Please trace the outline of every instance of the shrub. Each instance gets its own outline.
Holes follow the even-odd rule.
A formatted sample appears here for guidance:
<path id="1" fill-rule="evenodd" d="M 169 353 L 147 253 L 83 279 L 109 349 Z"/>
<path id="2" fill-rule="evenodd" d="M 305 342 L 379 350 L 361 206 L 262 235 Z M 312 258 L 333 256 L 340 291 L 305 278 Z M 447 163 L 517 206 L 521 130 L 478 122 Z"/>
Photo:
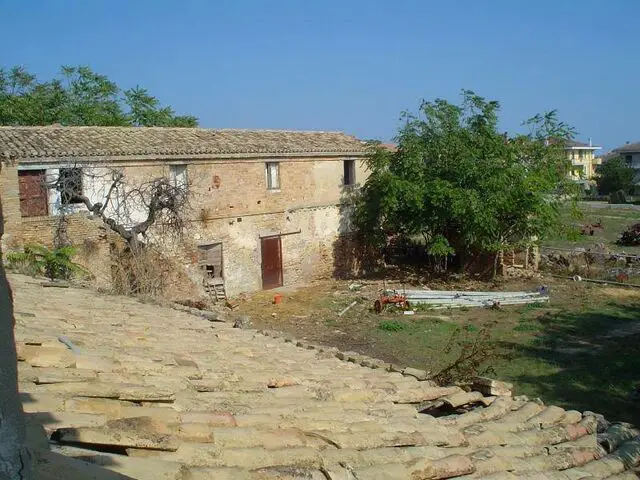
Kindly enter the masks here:
<path id="1" fill-rule="evenodd" d="M 8 267 L 20 273 L 28 274 L 32 276 L 44 275 L 53 280 L 58 279 L 69 280 L 75 275 L 84 274 L 88 273 L 84 268 L 72 261 L 72 258 L 75 253 L 75 248 L 68 246 L 62 247 L 51 250 L 44 246 L 40 245 L 26 245 L 23 252 L 16 252 L 7 254 Z"/>
<path id="2" fill-rule="evenodd" d="M 619 238 L 616 243 L 622 246 L 635 246 L 640 245 L 640 222 L 630 226 L 623 232 Z"/>
<path id="3" fill-rule="evenodd" d="M 466 383 L 470 381 L 475 377 L 494 373 L 491 363 L 495 360 L 504 357 L 499 345 L 491 340 L 491 329 L 483 326 L 478 332 L 470 325 L 465 327 L 459 327 L 453 332 L 443 351 L 443 356 L 453 354 L 453 360 L 449 361 L 436 371 L 429 374 L 429 379 L 443 385 Z"/>
<path id="4" fill-rule="evenodd" d="M 612 192 L 609 197 L 609 203 L 612 204 L 623 204 L 627 203 L 627 201 L 626 194 L 624 190 L 619 190 Z"/>
<path id="5" fill-rule="evenodd" d="M 113 289 L 115 293 L 126 295 L 137 295 L 153 297 L 159 297 L 163 296 L 170 280 L 171 263 L 157 251 L 149 247 L 132 250 L 127 246 L 122 248 L 112 245 L 112 279 Z"/>
<path id="6" fill-rule="evenodd" d="M 405 325 L 397 321 L 393 321 L 385 320 L 386 321 L 381 321 L 378 326 L 379 329 L 384 331 L 393 332 L 397 332 L 403 330 L 405 327 Z"/>

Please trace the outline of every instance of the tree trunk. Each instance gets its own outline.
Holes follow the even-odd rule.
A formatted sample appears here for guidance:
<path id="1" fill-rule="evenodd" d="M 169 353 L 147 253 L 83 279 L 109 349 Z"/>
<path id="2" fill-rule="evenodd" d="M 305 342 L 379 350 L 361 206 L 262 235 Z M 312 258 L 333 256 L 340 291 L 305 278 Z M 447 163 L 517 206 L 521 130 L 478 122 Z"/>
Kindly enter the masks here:
<path id="1" fill-rule="evenodd" d="M 0 387 L 3 391 L 0 395 L 0 478 L 10 480 L 23 480 L 31 478 L 31 458 L 25 444 L 26 437 L 23 413 L 17 386 L 17 361 L 14 334 L 14 324 L 12 294 L 5 273 L 2 261 L 0 262 Z M 2 203 L 0 198 L 0 240 L 3 233 Z M 0 260 L 3 256 L 0 248 Z"/>

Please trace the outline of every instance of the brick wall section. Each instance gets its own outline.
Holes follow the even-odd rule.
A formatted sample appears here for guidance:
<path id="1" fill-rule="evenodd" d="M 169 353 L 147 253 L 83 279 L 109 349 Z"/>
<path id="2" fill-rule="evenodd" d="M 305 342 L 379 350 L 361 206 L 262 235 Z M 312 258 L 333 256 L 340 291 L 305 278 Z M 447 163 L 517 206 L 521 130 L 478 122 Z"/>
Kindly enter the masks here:
<path id="1" fill-rule="evenodd" d="M 337 275 L 359 263 L 348 261 L 354 251 L 352 242 L 347 244 L 338 236 L 345 231 L 346 219 L 338 205 L 350 191 L 342 186 L 344 166 L 342 158 L 280 159 L 280 190 L 267 190 L 265 164 L 278 159 L 217 160 L 186 162 L 190 189 L 192 209 L 184 236 L 180 241 L 155 235 L 154 239 L 168 255 L 185 268 L 193 282 L 200 285 L 202 277 L 197 265 L 197 245 L 222 242 L 225 282 L 228 294 L 262 289 L 260 238 L 264 236 L 281 234 L 284 285 L 289 285 Z M 20 218 L 16 170 L 3 177 L 1 189 L 2 198 L 15 198 L 13 215 L 6 223 L 7 232 L 19 235 L 20 243 L 41 243 L 52 247 L 58 220 L 54 217 Z M 82 261 L 97 276 L 106 279 L 110 273 L 105 226 L 78 213 L 68 217 L 67 235 L 71 243 L 81 247 L 87 240 L 99 243 L 98 251 L 105 261 L 82 257 Z M 170 162 L 131 162 L 122 166 L 126 178 L 137 182 L 170 173 Z M 356 159 L 356 183 L 363 183 L 367 172 L 362 162 Z"/>
<path id="2" fill-rule="evenodd" d="M 110 232 L 101 220 L 92 218 L 85 214 L 67 215 L 65 224 L 66 236 L 69 241 L 77 250 L 73 260 L 86 269 L 93 275 L 94 285 L 99 288 L 109 289 L 111 285 L 111 266 L 110 243 L 114 241 L 119 241 L 119 237 L 114 233 Z M 54 248 L 56 233 L 60 227 L 60 217 L 31 217 L 22 219 L 22 236 L 23 244 L 40 244 L 50 248 Z"/>
<path id="3" fill-rule="evenodd" d="M 346 242 L 339 237 L 347 222 L 344 212 L 337 206 L 349 192 L 342 185 L 343 159 L 293 159 L 280 162 L 280 191 L 268 191 L 266 184 L 265 161 L 218 162 L 206 164 L 189 164 L 188 169 L 194 216 L 191 220 L 185 240 L 184 249 L 167 247 L 177 258 L 181 258 L 192 279 L 199 284 L 201 275 L 196 265 L 197 244 L 223 243 L 224 283 L 229 294 L 262 289 L 261 256 L 261 237 L 282 233 L 283 285 L 290 285 L 333 276 L 342 276 L 360 267 L 362 262 L 350 259 L 355 250 L 355 239 Z M 367 177 L 362 161 L 356 160 L 356 181 L 361 184 Z"/>
<path id="4" fill-rule="evenodd" d="M 5 230 L 5 234 L 2 238 L 2 250 L 6 252 L 14 249 L 22 243 L 21 232 L 21 221 L 17 169 L 15 165 L 3 165 L 0 171 L 0 195 L 2 199 L 2 204 Z"/>
<path id="5" fill-rule="evenodd" d="M 265 162 L 278 159 L 248 160 L 189 164 L 187 171 L 193 194 L 192 205 L 198 214 L 204 209 L 205 216 L 213 218 L 231 217 L 243 214 L 272 213 L 300 206 L 315 206 L 339 203 L 345 193 L 342 186 L 343 166 L 343 159 L 292 159 L 280 160 L 280 189 L 276 191 L 268 190 L 266 184 Z M 362 161 L 356 160 L 356 182 L 362 182 L 366 179 L 367 173 Z"/>
<path id="6" fill-rule="evenodd" d="M 66 217 L 66 234 L 73 245 L 81 245 L 84 240 L 91 241 L 106 241 L 106 229 L 101 220 L 94 219 L 85 214 L 81 214 L 70 215 Z M 24 244 L 37 243 L 44 245 L 50 248 L 54 247 L 56 232 L 59 228 L 61 217 L 51 217 L 31 217 L 22 219 L 22 237 Z"/>

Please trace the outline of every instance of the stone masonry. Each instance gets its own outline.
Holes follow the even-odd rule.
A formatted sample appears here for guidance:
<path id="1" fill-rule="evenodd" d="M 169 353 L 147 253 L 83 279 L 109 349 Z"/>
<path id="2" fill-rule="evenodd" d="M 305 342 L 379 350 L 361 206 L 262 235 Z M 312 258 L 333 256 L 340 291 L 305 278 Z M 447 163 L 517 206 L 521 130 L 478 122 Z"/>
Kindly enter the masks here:
<path id="1" fill-rule="evenodd" d="M 631 479 L 638 460 L 638 432 L 626 425 L 609 425 L 595 414 L 566 410 L 522 397 L 512 397 L 507 384 L 479 378 L 479 391 L 466 392 L 457 387 L 440 387 L 421 379 L 423 371 L 397 368 L 371 358 L 281 337 L 277 334 L 237 328 L 169 308 L 74 288 L 44 288 L 39 280 L 15 275 L 9 277 L 14 291 L 20 391 L 28 417 L 30 443 L 41 450 L 37 457 L 38 478 L 97 479 L 232 479 L 345 480 L 473 478 L 508 479 Z"/>
<path id="2" fill-rule="evenodd" d="M 351 264 L 337 264 L 336 259 L 342 257 L 340 237 L 349 232 L 348 218 L 341 206 L 356 186 L 365 182 L 368 173 L 362 160 L 367 152 L 364 143 L 343 133 L 152 128 L 71 127 L 1 127 L 0 132 L 0 157 L 10 158 L 14 163 L 0 175 L 0 193 L 6 205 L 6 245 L 10 251 L 29 243 L 51 244 L 57 223 L 57 216 L 21 218 L 18 185 L 19 170 L 44 170 L 49 177 L 61 167 L 81 168 L 83 172 L 83 193 L 94 202 L 101 202 L 108 189 L 109 168 L 118 168 L 125 176 L 125 181 L 132 185 L 163 176 L 170 178 L 176 168 L 184 169 L 189 186 L 190 210 L 186 215 L 184 233 L 179 242 L 165 234 L 161 225 L 149 232 L 151 240 L 163 249 L 167 256 L 184 267 L 195 284 L 201 285 L 203 272 L 198 265 L 198 246 L 222 243 L 224 287 L 229 295 L 262 288 L 261 237 L 280 236 L 282 244 L 282 279 L 284 286 L 343 273 Z M 76 246 L 96 236 L 95 223 L 88 219 L 82 205 L 75 205 L 69 219 L 69 240 Z M 109 274 L 108 262 L 94 259 L 92 273 L 102 279 Z M 270 189 L 267 180 L 267 164 L 278 164 L 278 183 Z M 115 218 L 125 225 L 146 218 L 146 211 L 134 209 L 130 218 Z M 48 213 L 58 212 L 56 191 L 49 189 Z M 351 185 L 344 185 L 346 165 L 350 161 L 353 167 Z"/>

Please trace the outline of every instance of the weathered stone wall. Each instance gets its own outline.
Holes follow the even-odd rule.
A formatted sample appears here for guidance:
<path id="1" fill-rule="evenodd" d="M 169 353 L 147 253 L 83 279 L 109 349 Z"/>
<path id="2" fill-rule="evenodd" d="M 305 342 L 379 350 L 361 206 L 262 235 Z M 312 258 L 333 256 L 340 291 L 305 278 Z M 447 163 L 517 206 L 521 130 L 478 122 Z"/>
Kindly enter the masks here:
<path id="1" fill-rule="evenodd" d="M 265 160 L 255 160 L 221 161 L 189 164 L 187 172 L 192 193 L 192 205 L 198 218 L 218 219 L 234 217 L 240 215 L 281 212 L 293 208 L 305 206 L 337 205 L 344 196 L 343 177 L 343 159 L 288 159 L 279 161 L 280 189 L 269 190 L 266 183 Z M 356 182 L 361 183 L 366 179 L 367 173 L 362 161 L 356 160 Z"/>
<path id="2" fill-rule="evenodd" d="M 0 170 L 0 196 L 2 197 L 3 207 L 4 227 L 5 233 L 2 239 L 2 250 L 7 251 L 13 250 L 22 243 L 21 232 L 21 220 L 17 171 L 16 165 L 4 165 Z"/>
<path id="3" fill-rule="evenodd" d="M 197 266 L 197 246 L 222 242 L 225 286 L 229 296 L 244 291 L 260 290 L 262 286 L 261 257 L 261 237 L 281 234 L 284 286 L 334 276 L 340 269 L 335 257 L 347 258 L 349 254 L 339 255 L 342 250 L 348 251 L 355 243 L 346 244 L 338 239 L 348 229 L 345 214 L 339 206 L 345 195 L 343 184 L 343 160 L 310 160 L 294 159 L 280 162 L 280 189 L 273 191 L 266 188 L 265 161 L 216 162 L 205 164 L 189 164 L 188 174 L 192 196 L 193 217 L 181 245 L 167 245 L 166 249 L 182 259 L 194 282 L 201 283 L 201 274 Z M 361 184 L 366 178 L 366 170 L 359 159 L 356 163 L 356 181 Z"/>
<path id="4" fill-rule="evenodd" d="M 261 255 L 261 237 L 280 234 L 282 247 L 283 283 L 289 285 L 332 276 L 334 271 L 333 251 L 335 242 L 338 237 L 339 213 L 337 206 L 302 209 L 290 212 L 256 215 L 194 223 L 190 231 L 189 240 L 185 239 L 184 263 L 196 282 L 201 276 L 196 264 L 198 244 L 222 243 L 225 286 L 229 295 L 244 291 L 258 290 L 262 288 Z"/>
<path id="5" fill-rule="evenodd" d="M 339 206 L 353 187 L 343 187 L 344 159 L 325 158 L 309 159 L 290 159 L 218 160 L 184 162 L 187 166 L 191 207 L 183 238 L 165 237 L 160 226 L 153 229 L 152 238 L 177 264 L 182 264 L 193 281 L 199 285 L 202 278 L 197 265 L 197 245 L 222 242 L 225 284 L 228 294 L 261 289 L 262 285 L 261 258 L 261 237 L 282 234 L 283 284 L 289 285 L 334 275 L 340 269 L 335 258 L 346 258 L 351 254 L 341 255 L 340 251 L 353 252 L 353 243 L 337 242 L 339 235 L 348 232 L 346 214 Z M 111 265 L 108 253 L 107 229 L 102 222 L 88 218 L 86 214 L 67 215 L 66 235 L 71 244 L 79 247 L 78 261 L 96 275 L 101 285 L 106 285 Z M 13 217 L 7 217 L 6 230 L 15 234 L 16 245 L 39 243 L 51 247 L 59 227 L 59 217 L 42 217 L 20 218 L 16 169 L 3 176 L 2 191 L 13 204 Z M 163 175 L 169 177 L 172 164 L 180 162 L 138 162 L 120 166 L 129 184 L 137 184 Z M 267 189 L 265 164 L 268 160 L 279 162 L 280 189 Z M 361 160 L 356 160 L 356 183 L 363 183 L 366 178 L 366 170 Z M 104 185 L 87 185 L 87 194 L 91 197 L 105 190 Z M 138 221 L 145 217 L 144 208 L 133 212 L 133 219 Z M 104 167 L 95 167 L 95 171 L 104 183 Z"/>
<path id="6" fill-rule="evenodd" d="M 70 244 L 76 248 L 76 253 L 73 260 L 86 269 L 92 274 L 94 285 L 99 288 L 109 289 L 111 285 L 111 267 L 110 242 L 120 241 L 119 237 L 108 229 L 100 219 L 93 218 L 84 213 L 62 217 L 58 216 L 46 217 L 31 217 L 22 219 L 22 237 L 23 245 L 34 244 L 40 244 L 52 249 L 56 243 L 56 236 L 65 237 Z"/>

